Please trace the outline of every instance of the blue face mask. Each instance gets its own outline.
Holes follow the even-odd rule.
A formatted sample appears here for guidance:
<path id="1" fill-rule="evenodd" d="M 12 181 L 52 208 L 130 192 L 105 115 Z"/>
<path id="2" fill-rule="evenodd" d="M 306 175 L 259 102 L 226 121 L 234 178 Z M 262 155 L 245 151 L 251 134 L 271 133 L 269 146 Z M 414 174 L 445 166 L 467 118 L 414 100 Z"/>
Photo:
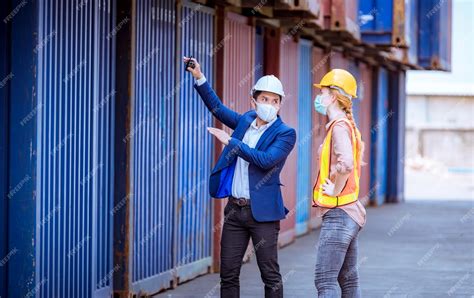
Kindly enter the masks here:
<path id="1" fill-rule="evenodd" d="M 322 103 L 323 95 L 319 94 L 321 95 L 317 95 L 314 101 L 314 107 L 317 112 L 323 115 L 327 115 L 327 106 L 324 106 Z"/>

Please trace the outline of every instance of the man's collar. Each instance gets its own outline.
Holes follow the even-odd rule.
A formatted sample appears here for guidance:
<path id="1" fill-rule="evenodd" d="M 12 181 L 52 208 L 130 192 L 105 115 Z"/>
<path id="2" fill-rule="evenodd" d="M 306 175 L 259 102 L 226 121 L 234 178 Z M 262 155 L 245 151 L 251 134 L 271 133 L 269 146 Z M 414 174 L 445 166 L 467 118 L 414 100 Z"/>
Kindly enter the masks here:
<path id="1" fill-rule="evenodd" d="M 257 120 L 257 118 L 254 119 L 251 124 L 251 127 L 255 129 L 265 129 L 271 126 L 278 118 L 278 115 L 276 118 L 271 121 L 263 125 L 262 125 L 258 128 L 256 124 Z"/>

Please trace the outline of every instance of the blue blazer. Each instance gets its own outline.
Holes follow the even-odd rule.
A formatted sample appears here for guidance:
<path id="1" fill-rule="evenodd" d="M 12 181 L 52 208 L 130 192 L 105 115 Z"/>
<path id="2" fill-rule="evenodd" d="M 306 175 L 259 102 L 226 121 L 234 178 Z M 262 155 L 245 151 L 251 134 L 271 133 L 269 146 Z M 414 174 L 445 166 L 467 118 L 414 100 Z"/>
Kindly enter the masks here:
<path id="1" fill-rule="evenodd" d="M 249 187 L 251 202 L 251 209 L 255 220 L 263 222 L 280 220 L 285 218 L 288 210 L 284 205 L 280 187 L 280 173 L 288 156 L 295 145 L 296 139 L 296 130 L 283 123 L 279 115 L 275 122 L 265 131 L 254 148 L 248 147 L 242 140 L 248 128 L 257 115 L 255 111 L 251 110 L 243 114 L 239 114 L 224 105 L 206 80 L 201 86 L 193 85 L 211 113 L 220 121 L 233 130 L 229 143 L 224 149 L 211 173 L 209 185 L 210 195 L 215 198 L 225 198 L 231 195 L 233 177 L 238 156 L 249 163 Z"/>

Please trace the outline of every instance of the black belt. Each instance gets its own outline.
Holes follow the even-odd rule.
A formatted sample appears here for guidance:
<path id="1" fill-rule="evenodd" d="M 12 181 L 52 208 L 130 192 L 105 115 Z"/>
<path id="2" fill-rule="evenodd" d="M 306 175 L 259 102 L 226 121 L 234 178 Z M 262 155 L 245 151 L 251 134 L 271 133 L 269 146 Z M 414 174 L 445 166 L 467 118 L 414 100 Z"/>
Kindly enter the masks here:
<path id="1" fill-rule="evenodd" d="M 231 202 L 241 207 L 250 205 L 250 199 L 243 198 L 236 198 L 232 196 L 230 196 L 229 199 Z"/>

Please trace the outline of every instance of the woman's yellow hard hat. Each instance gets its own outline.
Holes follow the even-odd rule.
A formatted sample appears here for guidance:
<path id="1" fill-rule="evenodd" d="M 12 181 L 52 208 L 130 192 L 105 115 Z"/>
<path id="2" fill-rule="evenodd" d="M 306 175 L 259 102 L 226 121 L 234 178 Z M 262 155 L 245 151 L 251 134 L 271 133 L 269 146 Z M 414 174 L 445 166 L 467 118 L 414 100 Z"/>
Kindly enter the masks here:
<path id="1" fill-rule="evenodd" d="M 327 87 L 337 87 L 341 89 L 348 94 L 353 98 L 357 98 L 357 84 L 356 80 L 352 74 L 345 70 L 341 69 L 333 69 L 327 73 L 321 80 L 320 84 L 314 84 L 313 86 L 318 88 Z"/>

